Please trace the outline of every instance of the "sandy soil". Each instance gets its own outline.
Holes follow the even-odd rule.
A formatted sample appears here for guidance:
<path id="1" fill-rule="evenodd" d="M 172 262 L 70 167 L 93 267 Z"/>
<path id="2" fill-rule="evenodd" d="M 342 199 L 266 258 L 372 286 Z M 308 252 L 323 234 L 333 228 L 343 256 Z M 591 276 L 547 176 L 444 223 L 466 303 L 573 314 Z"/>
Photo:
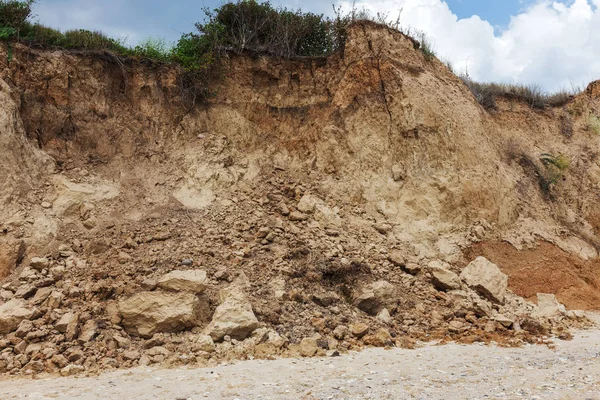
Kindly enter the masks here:
<path id="1" fill-rule="evenodd" d="M 557 341 L 555 347 L 527 345 L 521 348 L 503 348 L 481 345 L 463 345 L 427 346 L 413 350 L 395 350 L 372 349 L 339 357 L 318 359 L 287 359 L 272 361 L 248 361 L 211 368 L 161 370 L 145 368 L 106 373 L 97 377 L 30 380 L 7 380 L 0 383 L 0 398 L 5 399 L 270 399 L 553 399 L 600 399 L 600 330 L 578 331 L 572 341 Z"/>

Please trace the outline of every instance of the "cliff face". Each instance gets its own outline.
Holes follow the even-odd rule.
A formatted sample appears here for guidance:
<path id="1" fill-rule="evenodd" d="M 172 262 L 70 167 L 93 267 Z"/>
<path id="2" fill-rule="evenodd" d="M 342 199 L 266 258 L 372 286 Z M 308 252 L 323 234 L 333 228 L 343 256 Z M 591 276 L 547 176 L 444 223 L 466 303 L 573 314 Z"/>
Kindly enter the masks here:
<path id="1" fill-rule="evenodd" d="M 516 100 L 500 99 L 497 113 L 484 111 L 463 83 L 437 60 L 428 61 L 403 34 L 372 24 L 353 24 L 344 53 L 324 59 L 287 60 L 245 55 L 230 55 L 221 80 L 211 83 L 214 95 L 208 102 L 191 106 L 182 101 L 178 68 L 103 55 L 36 50 L 17 45 L 9 65 L 4 47 L 0 52 L 0 150 L 7 156 L 0 160 L 2 275 L 13 280 L 35 255 L 52 255 L 74 273 L 88 302 L 103 291 L 95 287 L 100 276 L 113 286 L 106 303 L 141 289 L 143 280 L 183 258 L 195 258 L 217 280 L 226 281 L 233 271 L 243 271 L 255 289 L 252 305 L 262 322 L 305 326 L 282 311 L 281 298 L 271 299 L 271 292 L 333 291 L 345 296 L 362 284 L 385 278 L 395 283 L 399 263 L 426 266 L 433 261 L 449 262 L 457 271 L 477 255 L 485 255 L 510 274 L 516 293 L 528 297 L 528 265 L 515 269 L 520 249 L 542 258 L 531 277 L 539 291 L 553 291 L 566 304 L 581 308 L 600 308 L 598 264 L 600 137 L 587 125 L 600 108 L 600 81 L 562 107 L 536 111 Z M 409 319 L 412 312 L 427 317 L 430 305 L 409 312 L 411 297 L 436 298 L 427 288 L 415 294 L 407 289 L 405 307 L 392 311 L 392 318 Z M 353 279 L 322 283 L 324 264 L 344 270 L 358 266 Z M 543 258 L 548 246 L 564 257 L 560 265 Z M 538 285 L 543 269 L 564 271 Z M 61 262 L 59 247 L 80 261 Z M 586 292 L 586 302 L 577 302 L 577 290 Z M 510 242 L 510 251 L 501 249 L 501 241 Z M 398 277 L 409 289 L 414 282 Z M 425 283 L 431 276 L 424 271 L 420 277 Z M 72 303 L 87 307 L 80 297 Z M 416 332 L 433 328 L 423 325 Z"/>

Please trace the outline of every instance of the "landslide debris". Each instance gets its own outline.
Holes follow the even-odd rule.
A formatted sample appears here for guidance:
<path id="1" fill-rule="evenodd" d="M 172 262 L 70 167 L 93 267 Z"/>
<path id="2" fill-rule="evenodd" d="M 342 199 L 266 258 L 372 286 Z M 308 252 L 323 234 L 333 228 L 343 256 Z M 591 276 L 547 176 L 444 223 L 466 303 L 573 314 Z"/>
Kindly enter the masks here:
<path id="1" fill-rule="evenodd" d="M 345 51 L 324 59 L 286 60 L 232 53 L 227 59 L 226 73 L 210 101 L 190 109 L 181 103 L 176 69 L 139 63 L 122 67 L 93 55 L 31 49 L 15 44 L 12 63 L 0 64 L 0 150 L 11 156 L 0 160 L 0 273 L 4 276 L 0 292 L 0 372 L 8 374 L 59 373 L 63 376 L 144 365 L 210 365 L 234 359 L 333 355 L 370 346 L 414 347 L 421 341 L 497 342 L 503 345 L 544 342 L 548 334 L 568 338 L 568 329 L 588 324 L 580 313 L 562 307 L 550 292 L 537 295 L 537 304 L 512 293 L 510 264 L 468 254 L 475 245 L 486 240 L 504 240 L 516 249 L 535 251 L 540 241 L 580 258 L 597 259 L 594 227 L 599 167 L 592 156 L 599 141 L 584 129 L 585 119 L 599 104 L 598 84 L 560 110 L 534 111 L 522 104 L 498 103 L 496 115 L 482 109 L 462 82 L 437 61 L 427 61 L 408 38 L 385 27 L 366 23 L 349 26 Z M 544 144 L 543 154 L 565 154 L 575 160 L 551 186 L 539 186 L 544 167 L 538 147 Z M 567 140 L 561 135 L 557 116 L 572 111 L 574 134 Z"/>

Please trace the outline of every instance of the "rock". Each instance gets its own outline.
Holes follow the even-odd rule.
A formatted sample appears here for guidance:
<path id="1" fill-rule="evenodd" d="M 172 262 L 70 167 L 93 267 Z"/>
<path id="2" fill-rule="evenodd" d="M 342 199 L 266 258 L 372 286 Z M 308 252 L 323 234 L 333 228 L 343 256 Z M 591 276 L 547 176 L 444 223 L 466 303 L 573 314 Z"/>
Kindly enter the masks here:
<path id="1" fill-rule="evenodd" d="M 325 292 L 327 293 L 322 293 L 314 294 L 312 297 L 313 302 L 323 307 L 328 307 L 333 304 L 338 302 L 340 299 L 338 295 L 336 293 L 332 292 Z"/>
<path id="2" fill-rule="evenodd" d="M 348 333 L 348 327 L 343 325 L 339 325 L 334 329 L 333 333 L 334 337 L 339 340 L 344 340 Z"/>
<path id="3" fill-rule="evenodd" d="M 122 251 L 118 253 L 118 256 L 117 258 L 120 264 L 125 264 L 133 259 L 133 257 L 127 253 Z"/>
<path id="4" fill-rule="evenodd" d="M 409 274 L 414 275 L 418 275 L 421 270 L 422 269 L 420 265 L 413 263 L 407 263 L 403 268 L 403 270 Z"/>
<path id="5" fill-rule="evenodd" d="M 117 345 L 118 348 L 120 348 L 124 349 L 129 348 L 131 344 L 131 340 L 118 335 L 114 335 L 113 338 L 113 339 Z"/>
<path id="6" fill-rule="evenodd" d="M 39 275 L 34 269 L 27 267 L 22 270 L 22 271 L 19 275 L 19 280 L 24 281 L 31 281 L 35 280 L 39 278 Z"/>
<path id="7" fill-rule="evenodd" d="M 86 369 L 82 366 L 72 364 L 65 367 L 60 370 L 60 375 L 64 377 L 78 374 L 84 371 Z"/>
<path id="8" fill-rule="evenodd" d="M 311 357 L 315 355 L 317 353 L 318 349 L 317 341 L 313 338 L 303 338 L 300 343 L 299 345 L 299 349 L 301 356 L 306 357 Z"/>
<path id="9" fill-rule="evenodd" d="M 436 289 L 443 291 L 459 289 L 461 284 L 460 281 L 459 276 L 445 267 L 444 263 L 437 261 L 433 261 L 428 264 L 428 268 L 431 275 L 432 282 Z"/>
<path id="10" fill-rule="evenodd" d="M 404 267 L 406 263 L 405 257 L 403 252 L 397 250 L 393 250 L 389 253 L 388 260 L 393 264 L 396 266 L 400 267 Z"/>
<path id="11" fill-rule="evenodd" d="M 191 292 L 199 294 L 204 292 L 207 287 L 207 275 L 205 271 L 199 270 L 177 270 L 169 273 L 160 278 L 157 283 L 158 287 L 166 290 L 175 291 Z"/>
<path id="12" fill-rule="evenodd" d="M 355 323 L 350 326 L 350 331 L 355 337 L 360 338 L 361 338 L 366 335 L 369 330 L 369 326 L 367 324 L 363 323 Z"/>
<path id="13" fill-rule="evenodd" d="M 15 292 L 14 297 L 19 298 L 27 299 L 34 295 L 36 293 L 37 289 L 35 286 L 28 284 L 19 287 L 17 291 Z"/>
<path id="14" fill-rule="evenodd" d="M 381 321 L 387 324 L 389 324 L 393 321 L 392 320 L 391 316 L 387 308 L 384 308 L 377 314 L 377 318 Z"/>
<path id="15" fill-rule="evenodd" d="M 549 294 L 537 293 L 537 301 L 538 309 L 535 311 L 534 316 L 542 318 L 549 318 L 558 316 L 566 314 L 566 307 L 559 302 L 554 294 Z"/>
<path id="16" fill-rule="evenodd" d="M 463 281 L 472 289 L 478 292 L 481 296 L 486 298 L 493 302 L 499 303 L 503 303 L 508 284 L 508 276 L 503 273 L 497 266 L 483 257 L 479 257 L 468 265 L 461 273 L 460 278 Z"/>
<path id="17" fill-rule="evenodd" d="M 33 323 L 29 320 L 23 320 L 19 325 L 16 331 L 15 332 L 15 336 L 22 338 L 24 337 L 30 332 L 34 329 Z"/>
<path id="18" fill-rule="evenodd" d="M 26 302 L 21 299 L 12 299 L 0 306 L 0 333 L 7 334 L 15 331 L 23 320 L 30 320 L 34 314 L 34 310 L 28 308 Z"/>
<path id="19" fill-rule="evenodd" d="M 508 328 L 512 327 L 515 321 L 513 319 L 501 314 L 498 314 L 494 319 L 494 320 L 502 325 L 507 328 Z"/>
<path id="20" fill-rule="evenodd" d="M 192 266 L 193 264 L 193 259 L 184 259 L 181 261 L 181 265 L 184 266 Z"/>
<path id="21" fill-rule="evenodd" d="M 86 343 L 91 341 L 99 334 L 98 323 L 96 320 L 90 319 L 84 324 L 79 335 L 78 340 L 82 343 Z"/>
<path id="22" fill-rule="evenodd" d="M 57 354 L 52 356 L 51 361 L 53 363 L 58 367 L 61 368 L 63 368 L 68 365 L 68 361 L 65 356 L 64 356 L 60 354 Z"/>
<path id="23" fill-rule="evenodd" d="M 190 293 L 140 292 L 128 298 L 120 300 L 118 304 L 119 310 L 122 317 L 122 325 L 128 333 L 147 338 L 158 332 L 175 332 L 196 326 L 206 315 L 206 306 L 205 301 Z"/>
<path id="24" fill-rule="evenodd" d="M 296 208 L 301 212 L 303 213 L 310 214 L 314 212 L 317 205 L 317 204 L 321 203 L 320 199 L 314 196 L 309 194 L 305 194 L 300 200 L 298 203 Z"/>
<path id="25" fill-rule="evenodd" d="M 379 347 L 392 346 L 393 342 L 391 335 L 388 329 L 380 328 L 374 334 L 366 336 L 363 340 L 364 343 L 371 346 Z"/>
<path id="26" fill-rule="evenodd" d="M 36 270 L 40 271 L 48 267 L 50 263 L 50 262 L 47 258 L 43 258 L 35 257 L 31 259 L 30 263 L 30 267 Z"/>
<path id="27" fill-rule="evenodd" d="M 356 307 L 369 314 L 375 316 L 387 305 L 393 303 L 395 290 L 395 286 L 386 281 L 377 281 L 363 288 L 353 302 Z"/>
<path id="28" fill-rule="evenodd" d="M 133 361 L 138 360 L 141 356 L 140 352 L 135 350 L 127 350 L 122 353 L 122 356 L 125 361 L 126 360 Z"/>
<path id="29" fill-rule="evenodd" d="M 202 334 L 198 337 L 197 342 L 198 346 L 198 350 L 210 353 L 214 352 L 216 347 L 213 340 L 211 336 L 204 334 Z"/>
<path id="30" fill-rule="evenodd" d="M 291 221 L 302 222 L 300 221 L 305 221 L 309 218 L 308 217 L 306 214 L 296 211 L 289 213 L 289 218 Z"/>
<path id="31" fill-rule="evenodd" d="M 54 309 L 59 308 L 61 304 L 64 297 L 64 296 L 61 292 L 54 290 L 50 293 L 50 294 L 47 299 L 46 306 L 50 309 Z"/>
<path id="32" fill-rule="evenodd" d="M 375 223 L 373 226 L 376 231 L 383 235 L 385 235 L 392 231 L 393 227 L 389 224 L 385 223 Z"/>
<path id="33" fill-rule="evenodd" d="M 50 295 L 52 292 L 52 288 L 48 287 L 43 287 L 45 288 L 40 288 L 36 293 L 34 297 L 32 298 L 31 303 L 35 305 L 39 305 L 45 301 Z"/>
<path id="34" fill-rule="evenodd" d="M 337 350 L 329 350 L 326 352 L 326 356 L 329 357 L 339 357 L 340 355 L 339 351 Z"/>
<path id="35" fill-rule="evenodd" d="M 220 292 L 221 303 L 215 311 L 212 320 L 205 330 L 208 335 L 215 341 L 221 341 L 225 336 L 229 336 L 234 339 L 239 340 L 243 340 L 249 336 L 259 325 L 251 305 L 244 294 L 241 288 L 233 285 L 229 288 L 225 289 Z"/>
<path id="36" fill-rule="evenodd" d="M 69 312 L 61 317 L 59 321 L 55 324 L 55 328 L 61 333 L 64 333 L 67 341 L 73 340 L 77 335 L 78 331 L 79 315 L 75 313 Z"/>

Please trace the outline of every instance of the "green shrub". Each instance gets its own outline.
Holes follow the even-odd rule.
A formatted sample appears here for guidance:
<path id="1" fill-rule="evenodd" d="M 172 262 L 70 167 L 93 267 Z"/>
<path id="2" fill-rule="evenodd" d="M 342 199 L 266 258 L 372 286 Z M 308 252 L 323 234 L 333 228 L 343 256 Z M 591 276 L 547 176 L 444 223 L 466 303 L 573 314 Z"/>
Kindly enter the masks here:
<path id="1" fill-rule="evenodd" d="M 593 114 L 591 114 L 588 119 L 588 121 L 587 126 L 589 130 L 598 135 L 600 135 L 600 118 Z"/>
<path id="2" fill-rule="evenodd" d="M 19 36 L 20 31 L 23 26 L 31 15 L 31 7 L 35 0 L 20 1 L 12 0 L 0 0 L 0 38 L 7 39 L 14 36 Z"/>
<path id="3" fill-rule="evenodd" d="M 497 110 L 497 105 L 496 100 L 500 97 L 521 101 L 526 103 L 531 107 L 535 109 L 544 109 L 547 107 L 557 107 L 566 104 L 576 93 L 563 90 L 559 92 L 551 94 L 544 93 L 540 86 L 534 85 L 521 85 L 475 82 L 467 75 L 461 75 L 460 78 L 470 90 L 478 102 L 484 107 L 488 109 Z"/>
<path id="4" fill-rule="evenodd" d="M 108 37 L 101 32 L 97 31 L 91 31 L 83 29 L 79 29 L 77 30 L 70 30 L 65 32 L 59 42 L 59 46 L 69 49 L 92 50 L 110 50 L 122 53 L 127 53 L 128 49 L 119 41 Z"/>
<path id="5" fill-rule="evenodd" d="M 161 61 L 170 61 L 171 57 L 171 47 L 164 39 L 158 38 L 149 37 L 134 48 L 133 53 L 134 55 L 156 60 Z"/>

